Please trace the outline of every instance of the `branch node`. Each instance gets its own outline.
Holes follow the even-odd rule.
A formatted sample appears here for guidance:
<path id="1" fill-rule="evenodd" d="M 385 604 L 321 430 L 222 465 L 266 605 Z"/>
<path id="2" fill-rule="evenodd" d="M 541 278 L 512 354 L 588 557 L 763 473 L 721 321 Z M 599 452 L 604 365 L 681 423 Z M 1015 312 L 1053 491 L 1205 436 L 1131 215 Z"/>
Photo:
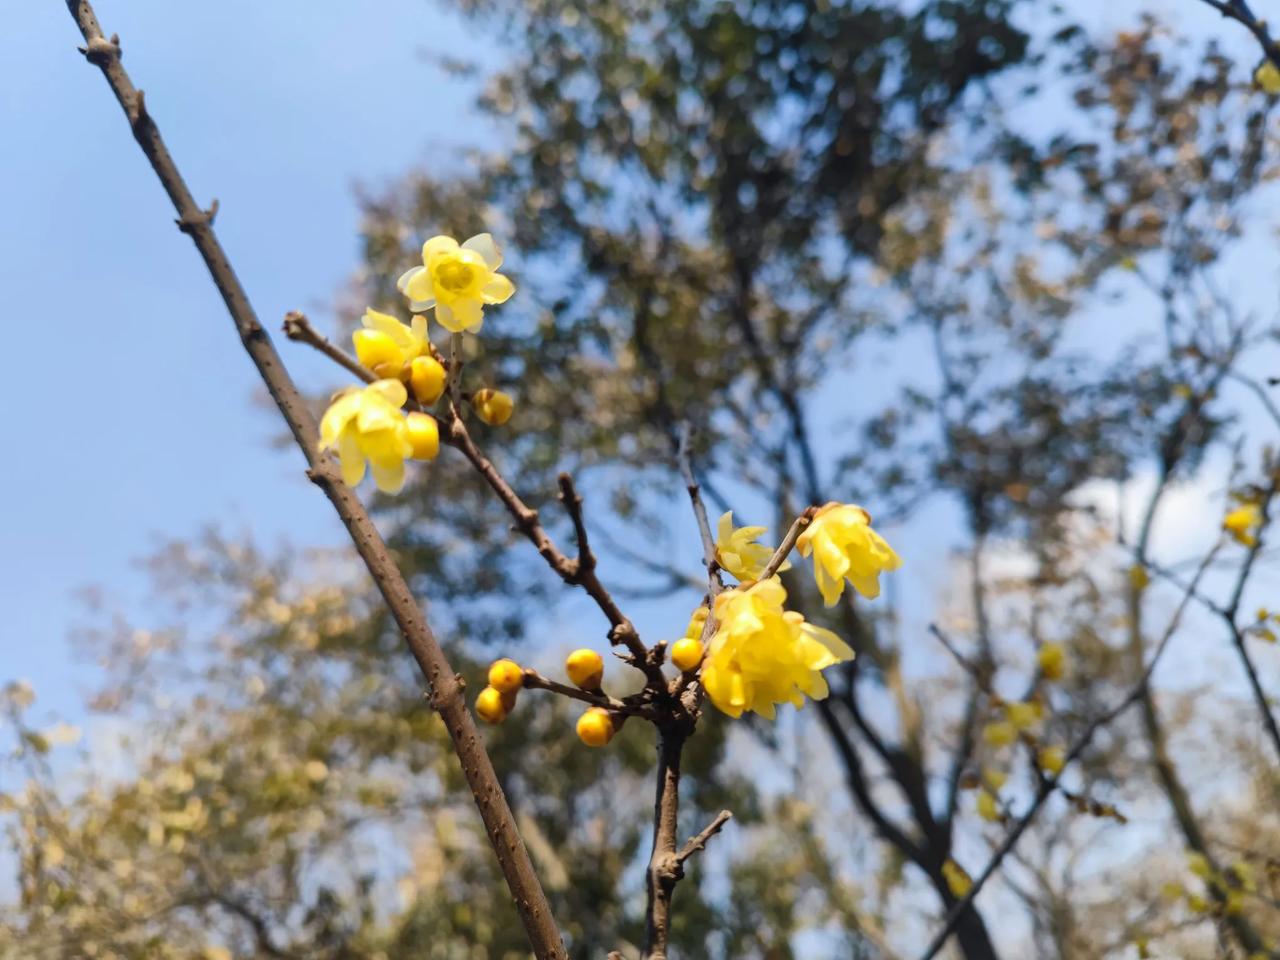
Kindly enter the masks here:
<path id="1" fill-rule="evenodd" d="M 674 856 L 677 863 L 682 866 L 694 853 L 706 849 L 706 845 L 713 836 L 720 832 L 733 815 L 730 810 L 722 810 L 709 825 L 696 835 L 688 840 L 682 849 Z"/>
<path id="2" fill-rule="evenodd" d="M 219 202 L 215 197 L 207 208 L 193 215 L 177 218 L 175 222 L 181 232 L 191 235 L 199 228 L 212 226 L 219 209 Z"/>
<path id="3" fill-rule="evenodd" d="M 100 67 L 104 67 L 112 60 L 121 60 L 122 54 L 118 34 L 113 34 L 110 39 L 100 36 L 90 38 L 85 46 L 77 47 L 78 51 L 83 54 L 88 61 Z"/>
<path id="4" fill-rule="evenodd" d="M 137 89 L 127 111 L 129 121 L 132 127 L 136 129 L 150 119 L 145 102 L 145 92 L 141 89 Z"/>

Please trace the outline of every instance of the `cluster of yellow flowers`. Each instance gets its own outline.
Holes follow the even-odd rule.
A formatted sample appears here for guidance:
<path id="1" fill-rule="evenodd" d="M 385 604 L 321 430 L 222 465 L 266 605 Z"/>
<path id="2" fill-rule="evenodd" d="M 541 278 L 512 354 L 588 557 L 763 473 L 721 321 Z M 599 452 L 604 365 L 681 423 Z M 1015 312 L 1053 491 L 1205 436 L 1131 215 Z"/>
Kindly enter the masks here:
<path id="1" fill-rule="evenodd" d="M 777 574 L 767 569 L 775 551 L 758 543 L 764 527 L 735 528 L 728 512 L 719 521 L 716 557 L 720 566 L 741 582 L 693 611 L 684 636 L 670 645 L 669 659 L 690 681 L 698 679 L 712 704 L 735 719 L 749 710 L 773 719 L 777 704 L 789 703 L 802 708 L 805 698 L 824 699 L 829 692 L 822 670 L 853 658 L 854 650 L 832 631 L 806 621 L 800 613 L 786 609 L 787 592 Z M 840 598 L 846 577 L 863 596 L 879 595 L 878 573 L 899 567 L 899 557 L 870 526 L 870 517 L 858 506 L 830 503 L 816 511 L 795 544 L 804 556 L 814 555 L 816 585 L 830 605 Z M 510 660 L 498 660 L 490 668 L 489 683 L 476 700 L 477 713 L 491 724 L 504 721 L 514 706 L 516 692 L 531 675 L 535 686 L 547 686 L 547 681 L 524 672 Z M 565 665 L 567 676 L 578 689 L 602 696 L 603 660 L 594 650 L 580 648 L 569 655 Z M 622 719 L 604 706 L 592 706 L 577 722 L 578 737 L 590 747 L 604 746 L 612 739 Z M 785 570 L 790 566 L 781 561 L 776 569 Z"/>
<path id="2" fill-rule="evenodd" d="M 719 521 L 715 556 L 721 568 L 742 582 L 716 596 L 710 614 L 702 607 L 695 615 L 685 639 L 672 646 L 672 661 L 687 672 L 701 666 L 701 683 L 713 705 L 734 718 L 749 710 L 773 719 L 777 704 L 788 702 L 801 708 L 805 697 L 823 699 L 829 691 L 821 670 L 854 657 L 853 649 L 833 632 L 806 621 L 800 613 L 784 609 L 788 594 L 776 573 L 761 581 L 774 551 L 756 542 L 764 532 L 764 527 L 733 527 L 732 513 L 725 513 Z M 867 599 L 879 596 L 879 573 L 899 568 L 901 559 L 871 526 L 869 514 L 859 506 L 831 502 L 818 509 L 795 543 L 802 557 L 813 557 L 815 582 L 827 606 L 834 606 L 842 594 L 846 580 Z M 713 616 L 712 632 L 705 652 L 700 639 L 707 616 Z"/>
<path id="3" fill-rule="evenodd" d="M 426 412 L 403 410 L 411 395 L 417 405 L 428 407 L 436 403 L 445 391 L 449 372 L 429 341 L 425 311 L 434 309 L 437 322 L 453 333 L 480 331 L 484 305 L 504 303 L 515 291 L 511 281 L 497 272 L 502 263 L 501 251 L 488 233 L 475 236 L 460 245 L 451 238 L 437 235 L 423 244 L 423 264 L 404 273 L 397 286 L 410 299 L 411 323 L 407 325 L 391 315 L 368 308 L 352 340 L 359 363 L 380 379 L 366 386 L 348 388 L 335 396 L 321 421 L 320 448 L 337 450 L 345 482 L 354 487 L 364 478 L 367 463 L 380 490 L 395 494 L 403 487 L 406 459 L 431 460 L 439 453 L 439 431 L 436 419 Z M 511 418 L 514 405 L 509 394 L 483 387 L 471 397 L 472 408 L 485 424 L 501 425 Z"/>
<path id="4" fill-rule="evenodd" d="M 1187 867 L 1190 873 L 1199 879 L 1205 889 L 1204 893 L 1197 892 L 1188 885 L 1172 882 L 1164 884 L 1161 891 L 1166 900 L 1175 902 L 1184 901 L 1192 913 L 1234 916 L 1243 912 L 1246 897 L 1259 893 L 1253 865 L 1243 860 L 1233 863 L 1220 871 L 1215 869 L 1207 857 L 1198 852 L 1192 851 L 1187 853 Z"/>
<path id="5" fill-rule="evenodd" d="M 1039 694 L 1026 701 L 998 701 L 994 704 L 999 714 L 982 728 L 982 740 L 996 754 L 1020 741 L 1034 751 L 1035 765 L 1042 776 L 1057 777 L 1066 766 L 1066 751 L 1061 745 L 1044 743 L 1040 738 L 1040 729 L 1045 716 L 1045 702 Z M 982 819 L 992 822 L 1004 822 L 1007 818 L 1000 792 L 1008 780 L 1008 772 L 1000 767 L 987 766 L 982 769 L 980 777 L 975 777 L 970 785 L 977 788 L 976 811 Z M 1046 642 L 1037 651 L 1036 668 L 1040 680 L 1047 684 L 1055 684 L 1067 675 L 1068 661 L 1065 646 L 1056 642 Z"/>

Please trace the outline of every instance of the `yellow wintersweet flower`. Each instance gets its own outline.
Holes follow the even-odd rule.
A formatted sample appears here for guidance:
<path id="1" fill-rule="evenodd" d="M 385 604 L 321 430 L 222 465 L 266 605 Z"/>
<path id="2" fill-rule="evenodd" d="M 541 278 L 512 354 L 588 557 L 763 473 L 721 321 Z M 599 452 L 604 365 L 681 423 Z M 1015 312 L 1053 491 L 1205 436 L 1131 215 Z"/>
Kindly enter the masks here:
<path id="1" fill-rule="evenodd" d="M 762 526 L 748 526 L 734 529 L 732 511 L 728 511 L 720 517 L 717 529 L 716 556 L 719 566 L 741 581 L 759 579 L 775 550 L 755 542 L 767 529 Z M 790 564 L 784 563 L 778 570 L 789 569 Z"/>
<path id="2" fill-rule="evenodd" d="M 977 811 L 980 817 L 989 822 L 997 822 L 1002 818 L 997 797 L 993 794 L 986 790 L 979 790 L 977 797 Z"/>
<path id="3" fill-rule="evenodd" d="M 1254 503 L 1243 503 L 1225 516 L 1222 526 L 1234 540 L 1247 547 L 1253 547 L 1257 541 L 1256 534 L 1263 521 L 1262 513 L 1260 507 Z"/>
<path id="4" fill-rule="evenodd" d="M 787 593 L 776 576 L 747 587 L 727 590 L 715 598 L 713 613 L 718 627 L 708 646 L 702 669 L 702 682 L 708 696 L 718 709 L 736 718 L 749 709 L 772 720 L 776 704 L 786 702 L 802 708 L 805 696 L 823 700 L 829 689 L 820 671 L 829 666 L 852 659 L 855 652 L 833 632 L 806 622 L 800 614 L 782 609 Z"/>
<path id="5" fill-rule="evenodd" d="M 409 298 L 411 311 L 420 312 L 435 308 L 436 319 L 447 329 L 455 333 L 479 331 L 483 320 L 483 305 L 504 303 L 516 290 L 510 280 L 496 272 L 502 264 L 501 251 L 489 233 L 481 233 L 460 244 L 449 236 L 436 236 L 426 241 L 422 249 L 423 265 L 408 270 L 397 281 L 398 288 Z"/>
<path id="6" fill-rule="evenodd" d="M 1064 769 L 1066 760 L 1066 753 L 1062 747 L 1053 745 L 1042 747 L 1037 754 L 1037 761 L 1042 770 L 1049 774 L 1056 776 Z"/>
<path id="7" fill-rule="evenodd" d="M 1047 642 L 1041 646 L 1037 654 L 1037 664 L 1041 674 L 1045 680 L 1054 682 L 1062 679 L 1065 674 L 1067 660 L 1065 648 L 1061 644 L 1054 642 Z"/>
<path id="8" fill-rule="evenodd" d="M 473 408 L 482 421 L 491 426 L 500 426 L 504 424 L 511 418 L 514 408 L 514 402 L 511 396 L 505 392 L 488 388 L 482 388 L 474 394 L 471 401 Z"/>
<path id="9" fill-rule="evenodd" d="M 875 599 L 880 593 L 879 573 L 900 568 L 901 560 L 881 536 L 872 529 L 870 515 L 860 506 L 831 502 L 821 508 L 797 541 L 799 552 L 806 558 L 813 554 L 815 580 L 827 606 L 833 606 L 844 592 L 844 582 L 847 578 L 858 593 L 869 599 Z"/>
<path id="10" fill-rule="evenodd" d="M 1254 80 L 1258 87 L 1268 94 L 1275 95 L 1280 94 L 1280 71 L 1270 59 L 1264 59 L 1256 68 L 1254 72 Z"/>
<path id="11" fill-rule="evenodd" d="M 364 478 L 367 458 L 379 490 L 389 493 L 399 492 L 404 483 L 404 460 L 414 455 L 414 447 L 402 408 L 407 399 L 406 389 L 399 380 L 381 379 L 363 388 L 350 388 L 337 396 L 323 416 L 320 427 L 320 450 L 337 448 L 345 484 L 355 487 Z"/>
<path id="12" fill-rule="evenodd" d="M 954 859 L 948 858 L 943 864 L 941 869 L 946 883 L 953 895 L 957 897 L 964 897 L 972 889 L 972 880 L 968 873 Z"/>
<path id="13" fill-rule="evenodd" d="M 426 317 L 413 317 L 411 325 L 405 325 L 393 316 L 368 308 L 362 319 L 363 327 L 353 333 L 353 344 L 360 363 L 380 377 L 399 378 L 409 373 L 405 367 L 418 357 L 429 353 Z"/>

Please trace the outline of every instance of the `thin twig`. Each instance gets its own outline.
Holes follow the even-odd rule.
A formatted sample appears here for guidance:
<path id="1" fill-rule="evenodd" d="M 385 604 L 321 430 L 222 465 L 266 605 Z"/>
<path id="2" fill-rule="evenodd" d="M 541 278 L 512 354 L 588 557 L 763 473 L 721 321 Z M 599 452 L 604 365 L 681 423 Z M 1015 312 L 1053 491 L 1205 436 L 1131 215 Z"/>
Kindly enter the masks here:
<path id="1" fill-rule="evenodd" d="M 344 351 L 337 347 L 315 329 L 303 312 L 294 310 L 286 314 L 283 324 L 283 331 L 288 339 L 305 344 L 314 348 L 366 383 L 371 383 L 377 380 L 377 376 Z"/>
<path id="2" fill-rule="evenodd" d="M 651 718 L 656 714 L 652 708 L 628 698 L 620 700 L 598 690 L 590 691 L 550 679 L 531 669 L 525 669 L 523 683 L 525 688 L 540 689 L 606 709 L 619 714 Z"/>
<path id="3" fill-rule="evenodd" d="M 1245 0 L 1201 0 L 1225 17 L 1236 21 L 1244 26 L 1254 35 L 1262 49 L 1265 57 L 1280 70 L 1280 47 L 1271 36 L 1266 22 L 1256 17 Z"/>
<path id="4" fill-rule="evenodd" d="M 88 0 L 67 0 L 67 6 L 86 42 L 85 57 L 99 67 L 129 121 L 133 134 L 175 207 L 182 228 L 193 240 L 226 306 L 244 346 L 308 463 L 308 475 L 330 500 L 381 593 L 429 687 L 433 704 L 443 719 L 534 952 L 540 960 L 567 960 L 567 953 L 498 778 L 464 699 L 463 686 L 429 627 L 421 609 L 374 524 L 355 492 L 343 483 L 335 460 L 318 452 L 316 424 L 304 397 L 292 380 L 254 310 L 213 230 L 211 215 L 196 204 L 140 94 L 121 64 L 119 38 L 106 39 Z"/>
<path id="5" fill-rule="evenodd" d="M 919 960 L 932 960 L 947 942 L 959 922 L 985 884 L 1001 865 L 1004 859 L 1015 847 L 1061 781 L 1060 773 L 1056 777 L 1042 780 L 1030 807 L 1018 820 L 994 853 L 981 873 L 975 878 L 969 891 L 955 903 L 946 916 L 942 927 L 921 956 Z M 1201 562 L 1190 584 L 1190 589 L 1184 594 L 1151 658 L 1126 696 L 1112 708 L 1091 721 L 1066 753 L 1063 769 L 1079 757 L 1089 745 L 1099 730 L 1112 722 L 1142 697 L 1153 673 L 1181 622 L 1182 617 L 1191 600 L 1193 591 L 1223 544 L 1221 537 Z"/>
<path id="6" fill-rule="evenodd" d="M 810 506 L 797 516 L 778 547 L 765 566 L 758 579 L 765 580 L 776 574 L 794 548 L 799 537 L 813 520 L 818 508 Z"/>
<path id="7" fill-rule="evenodd" d="M 680 424 L 677 454 L 678 466 L 686 486 L 702 541 L 704 553 L 704 563 L 707 570 L 709 591 L 712 599 L 724 589 L 717 557 L 715 538 L 701 494 L 701 490 L 693 468 L 691 456 L 692 425 L 686 420 Z"/>
<path id="8" fill-rule="evenodd" d="M 733 816 L 730 810 L 722 810 L 711 823 L 696 835 L 688 840 L 676 855 L 677 862 L 683 864 L 698 851 L 705 850 L 709 840 L 721 830 Z"/>

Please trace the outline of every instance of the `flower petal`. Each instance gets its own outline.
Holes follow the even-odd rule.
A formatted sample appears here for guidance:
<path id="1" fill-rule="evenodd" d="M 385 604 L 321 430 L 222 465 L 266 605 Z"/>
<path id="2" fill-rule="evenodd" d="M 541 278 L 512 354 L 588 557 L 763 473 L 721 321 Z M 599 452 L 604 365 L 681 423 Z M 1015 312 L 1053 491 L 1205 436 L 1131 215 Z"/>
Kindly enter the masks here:
<path id="1" fill-rule="evenodd" d="M 404 460 L 397 458 L 393 459 L 371 461 L 371 468 L 375 482 L 379 490 L 389 494 L 395 494 L 400 492 L 404 485 L 405 477 L 405 467 Z"/>
<path id="2" fill-rule="evenodd" d="M 459 244 L 451 236 L 438 235 L 431 238 L 425 242 L 422 251 L 424 265 L 429 267 L 431 259 L 437 256 L 455 251 L 459 248 Z"/>
<path id="3" fill-rule="evenodd" d="M 350 487 L 357 487 L 365 475 L 365 458 L 359 446 L 357 436 L 354 430 L 347 430 L 342 434 L 339 445 L 339 458 L 342 470 L 344 483 Z"/>
<path id="4" fill-rule="evenodd" d="M 397 287 L 401 292 L 405 292 L 409 283 L 412 279 L 425 271 L 425 266 L 420 265 L 411 268 L 407 270 L 398 278 L 396 283 Z"/>
<path id="5" fill-rule="evenodd" d="M 472 250 L 480 254 L 490 270 L 496 271 L 501 267 L 503 260 L 501 250 L 490 234 L 486 232 L 471 237 L 461 245 L 463 249 Z"/>
<path id="6" fill-rule="evenodd" d="M 495 273 L 482 288 L 481 293 L 485 303 L 492 304 L 500 304 L 509 299 L 515 293 L 515 286 L 507 277 Z"/>

